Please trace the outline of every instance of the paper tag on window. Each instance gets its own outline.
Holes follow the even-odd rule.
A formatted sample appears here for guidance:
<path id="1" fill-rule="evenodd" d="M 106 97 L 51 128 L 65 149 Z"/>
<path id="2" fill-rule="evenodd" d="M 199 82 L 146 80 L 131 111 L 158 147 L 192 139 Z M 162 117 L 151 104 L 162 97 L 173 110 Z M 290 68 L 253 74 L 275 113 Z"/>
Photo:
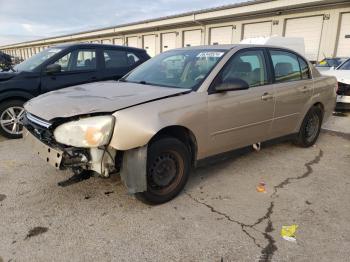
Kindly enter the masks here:
<path id="1" fill-rule="evenodd" d="M 204 58 L 211 57 L 215 58 L 222 57 L 224 54 L 224 52 L 202 52 L 198 54 L 197 57 Z"/>

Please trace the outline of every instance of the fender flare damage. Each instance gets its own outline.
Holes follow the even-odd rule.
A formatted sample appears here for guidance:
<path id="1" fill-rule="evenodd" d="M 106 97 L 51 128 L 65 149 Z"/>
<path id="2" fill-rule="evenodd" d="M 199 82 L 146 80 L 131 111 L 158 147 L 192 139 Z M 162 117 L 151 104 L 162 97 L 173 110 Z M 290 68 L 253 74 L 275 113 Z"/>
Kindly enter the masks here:
<path id="1" fill-rule="evenodd" d="M 129 194 L 133 194 L 143 192 L 147 190 L 147 155 L 148 147 L 146 144 L 145 146 L 125 151 L 123 156 L 122 167 L 120 173 L 121 178 L 127 189 Z"/>

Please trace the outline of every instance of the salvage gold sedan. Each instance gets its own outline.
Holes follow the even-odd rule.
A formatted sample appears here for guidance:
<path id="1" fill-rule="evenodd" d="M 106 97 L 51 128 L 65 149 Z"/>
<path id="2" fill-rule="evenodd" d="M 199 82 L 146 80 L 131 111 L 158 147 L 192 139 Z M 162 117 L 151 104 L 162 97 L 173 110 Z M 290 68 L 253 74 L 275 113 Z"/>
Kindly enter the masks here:
<path id="1" fill-rule="evenodd" d="M 337 83 L 336 78 L 323 76 L 303 57 L 291 50 L 275 47 L 252 45 L 227 45 L 192 47 L 165 52 L 146 62 L 117 82 L 101 82 L 71 87 L 42 95 L 25 104 L 25 139 L 32 143 L 34 152 L 57 169 L 71 168 L 77 174 L 87 171 L 92 171 L 106 177 L 113 172 L 119 172 L 129 192 L 148 202 L 155 203 L 163 203 L 172 199 L 184 188 L 192 167 L 199 161 L 218 154 L 287 135 L 293 134 L 294 142 L 303 147 L 308 147 L 314 144 L 319 135 L 322 122 L 330 116 L 335 106 Z"/>

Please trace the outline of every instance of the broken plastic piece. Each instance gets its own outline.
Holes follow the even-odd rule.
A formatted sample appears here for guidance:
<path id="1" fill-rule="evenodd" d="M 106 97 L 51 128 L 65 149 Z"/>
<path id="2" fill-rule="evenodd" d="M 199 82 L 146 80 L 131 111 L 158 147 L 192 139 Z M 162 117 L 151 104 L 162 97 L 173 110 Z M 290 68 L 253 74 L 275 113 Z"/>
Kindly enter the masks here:
<path id="1" fill-rule="evenodd" d="M 266 193 L 266 190 L 265 185 L 267 185 L 263 182 L 260 182 L 258 186 L 256 188 L 257 192 L 264 193 Z"/>
<path id="2" fill-rule="evenodd" d="M 298 225 L 292 225 L 290 226 L 282 226 L 281 232 L 281 236 L 286 240 L 292 242 L 296 242 L 296 238 L 295 234 L 298 227 Z"/>
<path id="3" fill-rule="evenodd" d="M 260 151 L 261 149 L 261 143 L 259 142 L 260 143 L 253 144 L 253 149 L 257 151 Z"/>

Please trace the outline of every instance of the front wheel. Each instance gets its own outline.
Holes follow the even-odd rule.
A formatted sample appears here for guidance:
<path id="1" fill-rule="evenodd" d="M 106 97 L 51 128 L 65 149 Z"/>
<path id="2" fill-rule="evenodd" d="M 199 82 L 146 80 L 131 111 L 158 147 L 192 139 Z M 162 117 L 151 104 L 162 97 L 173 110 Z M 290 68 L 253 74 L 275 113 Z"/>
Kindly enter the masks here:
<path id="1" fill-rule="evenodd" d="M 308 111 L 303 121 L 299 132 L 295 140 L 294 141 L 295 144 L 300 146 L 303 147 L 309 147 L 315 144 L 319 135 L 321 128 L 323 117 L 323 113 L 322 111 L 319 107 L 315 106 Z"/>
<path id="2" fill-rule="evenodd" d="M 23 127 L 22 121 L 24 114 L 24 110 L 23 106 L 24 102 L 19 100 L 10 100 L 0 104 L 0 134 L 8 138 L 13 139 L 21 138 L 22 137 Z"/>
<path id="3" fill-rule="evenodd" d="M 144 202 L 154 204 L 160 204 L 169 201 L 177 196 L 184 187 L 188 179 L 190 171 L 190 154 L 188 149 L 182 142 L 177 139 L 169 137 L 165 137 L 154 142 L 149 146 L 147 164 L 147 191 L 136 194 L 136 197 Z"/>

